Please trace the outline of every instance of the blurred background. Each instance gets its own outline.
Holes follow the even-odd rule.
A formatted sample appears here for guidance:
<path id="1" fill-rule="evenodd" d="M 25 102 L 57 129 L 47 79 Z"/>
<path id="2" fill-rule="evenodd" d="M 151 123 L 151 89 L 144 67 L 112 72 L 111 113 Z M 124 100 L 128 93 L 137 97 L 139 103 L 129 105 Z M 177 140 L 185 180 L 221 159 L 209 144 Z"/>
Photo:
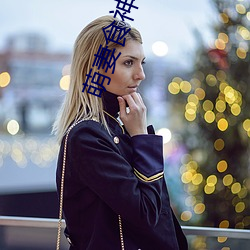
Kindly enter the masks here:
<path id="1" fill-rule="evenodd" d="M 139 29 L 143 37 L 146 60 L 145 70 L 146 78 L 140 89 L 148 108 L 148 120 L 164 138 L 165 173 L 174 210 L 182 225 L 207 226 L 223 228 L 250 229 L 250 157 L 249 153 L 250 133 L 250 0 L 205 0 L 195 1 L 167 0 L 149 1 L 137 0 L 133 3 L 140 9 L 132 9 L 129 16 L 135 20 L 130 24 Z M 58 205 L 55 184 L 55 174 L 57 155 L 59 146 L 51 132 L 52 124 L 68 88 L 71 56 L 74 41 L 83 27 L 96 17 L 109 14 L 110 10 L 115 10 L 117 2 L 96 0 L 89 1 L 71 0 L 42 0 L 25 1 L 21 0 L 2 0 L 0 6 L 0 215 L 54 218 L 58 218 Z M 189 238 L 190 249 L 246 249 L 247 240 L 237 241 L 223 237 L 212 238 L 195 236 Z M 0 228 L 0 249 L 23 249 L 27 250 L 29 246 L 11 246 L 12 239 L 6 239 L 4 230 Z M 33 247 L 29 249 L 41 249 Z"/>

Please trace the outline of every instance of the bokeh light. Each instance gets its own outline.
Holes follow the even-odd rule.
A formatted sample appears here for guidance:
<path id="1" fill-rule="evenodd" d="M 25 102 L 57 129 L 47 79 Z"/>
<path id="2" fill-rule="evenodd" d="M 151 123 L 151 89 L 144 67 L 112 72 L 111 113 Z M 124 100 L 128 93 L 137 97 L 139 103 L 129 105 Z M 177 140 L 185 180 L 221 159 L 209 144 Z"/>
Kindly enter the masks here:
<path id="1" fill-rule="evenodd" d="M 205 210 L 205 204 L 201 203 L 197 203 L 199 204 L 196 204 L 194 208 L 194 212 L 197 214 L 202 214 Z"/>
<path id="2" fill-rule="evenodd" d="M 220 172 L 221 173 L 226 171 L 228 167 L 228 165 L 226 161 L 224 160 L 222 160 L 218 162 L 217 167 L 218 172 Z"/>
<path id="3" fill-rule="evenodd" d="M 246 12 L 246 7 L 242 4 L 236 4 L 236 11 L 240 14 L 245 14 Z"/>
<path id="4" fill-rule="evenodd" d="M 68 75 L 66 75 L 62 77 L 60 81 L 60 88 L 63 90 L 68 90 L 69 89 L 70 81 L 70 76 Z"/>
<path id="5" fill-rule="evenodd" d="M 163 138 L 163 144 L 164 144 L 168 143 L 171 139 L 172 138 L 172 134 L 170 130 L 167 128 L 162 128 L 158 130 L 156 134 L 159 135 L 161 135 Z"/>
<path id="6" fill-rule="evenodd" d="M 168 47 L 166 43 L 162 41 L 158 41 L 154 43 L 153 42 L 152 49 L 153 53 L 158 56 L 161 57 L 166 56 L 168 52 Z"/>
<path id="7" fill-rule="evenodd" d="M 227 174 L 227 175 L 223 177 L 223 184 L 226 186 L 230 186 L 232 184 L 233 180 L 233 178 L 231 174 Z"/>
<path id="8" fill-rule="evenodd" d="M 0 87 L 4 87 L 8 86 L 11 80 L 10 74 L 8 72 L 4 72 L 0 74 Z"/>
<path id="9" fill-rule="evenodd" d="M 192 217 L 192 213 L 189 211 L 185 211 L 183 212 L 182 212 L 181 216 L 181 220 L 184 221 L 189 221 Z"/>
<path id="10" fill-rule="evenodd" d="M 229 226 L 229 221 L 228 220 L 224 220 L 220 222 L 219 227 L 220 228 L 228 228 Z"/>
<path id="11" fill-rule="evenodd" d="M 225 144 L 223 139 L 220 138 L 218 139 L 214 142 L 214 148 L 218 151 L 220 151 L 224 148 Z"/>
<path id="12" fill-rule="evenodd" d="M 19 129 L 19 123 L 15 120 L 10 120 L 7 124 L 7 131 L 12 135 L 14 135 L 18 133 Z"/>
<path id="13" fill-rule="evenodd" d="M 218 125 L 219 130 L 223 131 L 227 130 L 228 126 L 228 122 L 225 118 L 221 118 L 218 122 L 217 127 Z"/>

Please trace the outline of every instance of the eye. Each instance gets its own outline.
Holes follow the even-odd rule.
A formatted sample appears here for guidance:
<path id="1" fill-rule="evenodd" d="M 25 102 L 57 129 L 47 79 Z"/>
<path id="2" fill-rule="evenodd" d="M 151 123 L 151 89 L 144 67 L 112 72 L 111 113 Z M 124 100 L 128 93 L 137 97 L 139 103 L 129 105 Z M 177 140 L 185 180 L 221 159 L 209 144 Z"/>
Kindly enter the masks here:
<path id="1" fill-rule="evenodd" d="M 132 66 L 133 64 L 133 60 L 128 60 L 123 63 L 127 66 Z"/>
<path id="2" fill-rule="evenodd" d="M 146 62 L 144 59 L 141 63 L 142 65 L 147 63 Z"/>

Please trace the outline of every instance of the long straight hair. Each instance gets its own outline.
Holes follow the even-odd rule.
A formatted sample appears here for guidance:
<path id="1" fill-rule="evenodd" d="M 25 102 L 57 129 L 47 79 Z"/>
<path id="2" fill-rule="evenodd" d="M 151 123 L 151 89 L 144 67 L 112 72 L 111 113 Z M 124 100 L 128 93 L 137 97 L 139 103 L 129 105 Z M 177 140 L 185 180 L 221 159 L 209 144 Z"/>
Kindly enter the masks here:
<path id="1" fill-rule="evenodd" d="M 86 91 L 82 92 L 83 84 L 86 80 L 86 76 L 92 67 L 92 76 L 93 74 L 98 71 L 97 66 L 91 67 L 94 61 L 94 54 L 97 53 L 99 46 L 106 44 L 105 36 L 102 29 L 110 25 L 114 21 L 120 21 L 120 20 L 111 16 L 102 16 L 89 23 L 80 33 L 75 41 L 71 65 L 70 78 L 70 85 L 56 119 L 53 125 L 52 133 L 56 135 L 59 143 L 60 143 L 67 130 L 69 125 L 82 119 L 87 120 L 93 119 L 103 124 L 105 128 L 109 131 L 109 129 L 104 115 L 102 98 L 89 93 Z M 134 40 L 142 44 L 142 39 L 139 31 L 132 27 L 131 30 L 125 35 L 126 41 L 130 40 Z M 121 46 L 114 42 L 109 41 L 108 48 L 111 49 Z"/>

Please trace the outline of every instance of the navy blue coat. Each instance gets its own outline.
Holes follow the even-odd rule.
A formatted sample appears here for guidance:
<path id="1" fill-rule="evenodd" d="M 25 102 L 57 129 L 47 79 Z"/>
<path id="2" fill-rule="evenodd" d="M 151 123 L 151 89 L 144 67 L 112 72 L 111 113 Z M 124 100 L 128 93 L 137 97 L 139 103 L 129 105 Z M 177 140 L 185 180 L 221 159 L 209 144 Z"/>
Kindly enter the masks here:
<path id="1" fill-rule="evenodd" d="M 73 128 L 68 137 L 63 209 L 67 227 L 66 231 L 72 243 L 70 250 L 121 250 L 118 216 L 121 215 L 124 244 L 126 250 L 170 250 L 187 249 L 186 239 L 171 209 L 166 185 L 163 175 L 163 160 L 162 137 L 153 134 L 132 136 L 132 138 L 119 125 L 114 119 L 107 115 L 106 119 L 110 128 L 112 135 L 99 123 L 91 120 L 81 122 Z M 115 117 L 118 110 L 116 95 L 106 92 L 103 98 L 106 112 Z M 59 153 L 57 173 L 57 182 L 58 192 L 60 192 L 61 173 L 64 139 Z M 154 132 L 150 126 L 149 133 Z"/>

